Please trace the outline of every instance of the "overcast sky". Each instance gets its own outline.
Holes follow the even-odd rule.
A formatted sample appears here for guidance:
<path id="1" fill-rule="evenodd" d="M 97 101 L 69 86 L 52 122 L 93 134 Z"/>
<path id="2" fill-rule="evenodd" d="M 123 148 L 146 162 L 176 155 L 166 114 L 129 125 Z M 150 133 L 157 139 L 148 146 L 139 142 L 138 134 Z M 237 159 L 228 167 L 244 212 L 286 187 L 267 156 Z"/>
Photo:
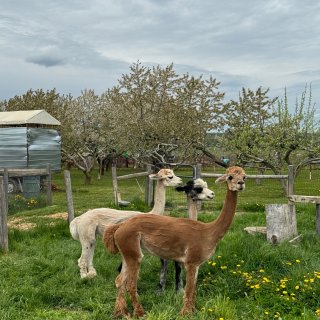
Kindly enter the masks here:
<path id="1" fill-rule="evenodd" d="M 187 73 L 207 77 L 211 75 L 221 82 L 220 89 L 226 93 L 226 99 L 237 96 L 242 87 L 253 89 L 260 87 L 270 88 L 272 95 L 282 95 L 286 86 L 291 100 L 300 95 L 306 84 L 312 84 L 313 99 L 319 109 L 320 101 L 320 0 L 314 0 L 230 0 L 226 1 L 216 0 L 139 0 L 135 1 L 125 0 L 49 0 L 0 0 L 0 101 L 24 93 L 30 89 L 40 89 L 49 90 L 56 88 L 58 93 L 66 94 L 70 93 L 75 97 L 79 96 L 82 89 L 94 89 L 97 95 L 114 86 L 123 73 L 128 73 L 130 65 L 139 60 L 146 65 L 167 65 L 173 62 L 175 70 L 180 74 Z"/>

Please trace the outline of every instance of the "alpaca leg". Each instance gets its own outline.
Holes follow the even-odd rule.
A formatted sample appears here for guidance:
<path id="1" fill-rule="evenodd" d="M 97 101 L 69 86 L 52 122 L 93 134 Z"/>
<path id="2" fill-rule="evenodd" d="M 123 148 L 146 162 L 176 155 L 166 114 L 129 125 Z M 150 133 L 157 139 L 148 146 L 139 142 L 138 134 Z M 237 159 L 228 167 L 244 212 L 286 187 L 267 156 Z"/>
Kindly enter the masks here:
<path id="1" fill-rule="evenodd" d="M 175 266 L 176 286 L 176 292 L 178 293 L 180 292 L 184 292 L 183 286 L 182 271 L 182 266 L 180 262 L 174 261 Z"/>
<path id="2" fill-rule="evenodd" d="M 87 261 L 88 271 L 87 276 L 88 278 L 92 278 L 96 276 L 97 274 L 97 273 L 93 265 L 93 259 L 95 247 L 95 241 L 91 241 L 87 256 Z"/>
<path id="3" fill-rule="evenodd" d="M 95 239 L 96 225 L 91 225 L 87 226 L 79 225 L 78 228 L 79 240 L 81 244 L 82 248 L 82 253 L 80 258 L 78 261 L 78 265 L 80 269 L 80 274 L 81 278 L 88 278 L 93 277 L 97 274 L 92 264 L 95 246 Z"/>
<path id="4" fill-rule="evenodd" d="M 157 290 L 155 291 L 159 294 L 163 292 L 164 291 L 167 278 L 168 266 L 168 261 L 163 259 L 160 259 L 161 263 L 160 279 Z"/>
<path id="5" fill-rule="evenodd" d="M 130 259 L 129 262 L 127 258 L 126 264 L 127 262 L 128 270 L 128 275 L 127 290 L 129 293 L 134 310 L 134 315 L 138 317 L 142 317 L 144 314 L 144 310 L 142 306 L 139 301 L 139 296 L 137 292 L 137 281 L 139 276 L 140 264 L 140 259 Z"/>
<path id="6" fill-rule="evenodd" d="M 115 283 L 117 290 L 117 296 L 115 304 L 114 313 L 114 317 L 119 317 L 128 315 L 127 303 L 125 297 L 126 290 L 127 276 L 128 276 L 127 272 L 127 268 L 125 263 L 121 264 L 123 265 L 121 272 L 116 278 Z"/>
<path id="7" fill-rule="evenodd" d="M 80 274 L 81 278 L 86 278 L 87 276 L 88 271 L 87 264 L 87 256 L 88 246 L 87 244 L 82 242 L 81 244 L 82 246 L 82 252 L 80 257 L 78 260 L 78 265 L 80 269 Z"/>
<path id="8" fill-rule="evenodd" d="M 195 307 L 196 285 L 198 272 L 198 266 L 192 265 L 186 265 L 186 284 L 184 298 L 184 302 L 183 307 L 180 312 L 181 316 L 182 315 L 192 314 L 195 308 Z"/>

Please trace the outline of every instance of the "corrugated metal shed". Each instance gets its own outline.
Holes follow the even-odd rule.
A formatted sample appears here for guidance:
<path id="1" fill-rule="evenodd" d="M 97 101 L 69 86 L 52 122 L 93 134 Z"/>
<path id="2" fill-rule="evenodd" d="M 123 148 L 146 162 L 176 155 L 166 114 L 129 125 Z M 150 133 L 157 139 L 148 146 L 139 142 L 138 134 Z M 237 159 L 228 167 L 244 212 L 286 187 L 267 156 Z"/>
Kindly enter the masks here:
<path id="1" fill-rule="evenodd" d="M 44 110 L 29 110 L 27 111 L 16 111 L 4 112 L 0 112 L 0 126 L 17 125 L 43 125 L 58 126 L 62 124 L 56 119 Z"/>
<path id="2" fill-rule="evenodd" d="M 51 127 L 60 125 L 60 122 L 53 117 L 44 110 L 34 110 L 30 111 L 0 112 L 0 168 L 46 168 L 49 163 L 53 171 L 61 171 L 61 137 L 58 131 Z"/>

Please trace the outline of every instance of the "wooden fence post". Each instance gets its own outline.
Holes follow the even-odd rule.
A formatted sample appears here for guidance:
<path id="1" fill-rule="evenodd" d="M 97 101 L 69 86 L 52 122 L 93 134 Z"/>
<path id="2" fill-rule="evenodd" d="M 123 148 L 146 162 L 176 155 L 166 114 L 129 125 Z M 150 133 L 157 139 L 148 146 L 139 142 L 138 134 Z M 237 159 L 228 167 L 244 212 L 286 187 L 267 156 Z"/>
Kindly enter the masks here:
<path id="1" fill-rule="evenodd" d="M 112 173 L 112 182 L 113 186 L 114 200 L 116 206 L 120 205 L 119 204 L 118 193 L 118 189 L 117 176 L 116 165 L 113 163 L 111 167 Z"/>
<path id="2" fill-rule="evenodd" d="M 192 178 L 196 179 L 201 178 L 202 174 L 202 165 L 201 163 L 197 163 L 195 169 L 194 177 Z M 199 212 L 202 208 L 202 201 L 197 200 L 197 208 Z M 197 221 L 197 218 L 196 219 Z"/>
<path id="3" fill-rule="evenodd" d="M 148 175 L 146 176 L 145 189 L 145 203 L 149 206 L 151 206 L 153 202 L 153 198 L 154 196 L 153 191 L 154 181 L 149 178 L 149 174 L 153 173 L 152 172 L 152 167 L 151 165 L 147 165 L 147 169 Z"/>
<path id="4" fill-rule="evenodd" d="M 202 174 L 202 165 L 201 163 L 197 163 L 195 169 L 195 174 L 194 179 L 196 179 L 201 178 Z"/>
<path id="5" fill-rule="evenodd" d="M 288 174 L 287 191 L 287 195 L 289 196 L 294 194 L 294 167 L 293 165 L 289 165 L 288 168 Z"/>
<path id="6" fill-rule="evenodd" d="M 68 223 L 70 224 L 71 222 L 74 218 L 74 209 L 73 202 L 72 191 L 71 182 L 70 171 L 66 170 L 64 170 L 64 177 L 66 189 L 66 195 L 68 211 Z"/>
<path id="7" fill-rule="evenodd" d="M 52 205 L 52 177 L 51 166 L 49 163 L 47 167 L 48 172 L 47 179 L 47 205 Z"/>
<path id="8" fill-rule="evenodd" d="M 0 246 L 2 250 L 7 251 L 8 251 L 9 246 L 8 245 L 8 236 L 7 217 L 7 203 L 6 199 L 7 195 L 5 193 L 4 178 L 0 176 Z"/>
<path id="9" fill-rule="evenodd" d="M 320 234 L 320 204 L 316 204 L 316 231 L 319 236 Z"/>
<path id="10" fill-rule="evenodd" d="M 4 194 L 6 205 L 6 211 L 8 214 L 8 190 L 9 178 L 8 169 L 6 168 L 4 168 L 4 177 L 3 175 L 4 181 Z"/>

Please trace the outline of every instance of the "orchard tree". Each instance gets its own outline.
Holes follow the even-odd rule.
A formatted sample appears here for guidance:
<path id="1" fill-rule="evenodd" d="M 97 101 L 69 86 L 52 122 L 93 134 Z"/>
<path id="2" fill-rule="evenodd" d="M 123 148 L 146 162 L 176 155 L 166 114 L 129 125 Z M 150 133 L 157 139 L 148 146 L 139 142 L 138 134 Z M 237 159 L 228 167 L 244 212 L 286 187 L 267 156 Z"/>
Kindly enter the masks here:
<path id="1" fill-rule="evenodd" d="M 274 140 L 274 149 L 277 150 L 276 157 L 281 165 L 294 165 L 296 169 L 296 174 L 298 174 L 302 168 L 311 163 L 316 161 L 320 161 L 320 149 L 319 122 L 315 116 L 316 107 L 312 100 L 312 93 L 311 86 L 306 86 L 299 99 L 296 100 L 294 111 L 290 113 L 288 98 L 285 90 L 284 98 L 278 101 L 277 110 L 275 120 L 271 128 L 273 134 L 278 138 Z"/>
<path id="2" fill-rule="evenodd" d="M 196 154 L 195 142 L 205 142 L 207 132 L 212 129 L 213 111 L 214 106 L 220 104 L 224 94 L 218 91 L 219 82 L 212 78 L 207 80 L 186 75 L 178 76 L 174 70 L 172 64 L 163 68 L 159 66 L 148 68 L 137 62 L 130 67 L 130 73 L 122 76 L 119 81 L 119 85 L 113 88 L 106 93 L 112 107 L 112 116 L 116 124 L 115 128 L 117 140 L 117 150 L 125 150 L 133 157 L 145 163 L 173 162 L 176 156 L 182 161 Z"/>
<path id="3" fill-rule="evenodd" d="M 84 173 L 85 177 L 85 184 L 90 184 L 92 177 L 92 171 L 98 155 L 101 150 L 102 128 L 100 122 L 100 97 L 95 94 L 93 90 L 84 90 L 78 98 L 74 99 L 67 105 L 68 113 L 68 117 L 62 129 L 63 136 L 62 151 L 65 157 Z"/>
<path id="4" fill-rule="evenodd" d="M 54 117 L 58 119 L 59 110 L 60 102 L 60 95 L 56 91 L 56 89 L 48 90 L 46 92 L 41 89 L 35 90 L 30 89 L 24 94 L 20 96 L 17 95 L 4 102 L 5 106 L 5 111 L 10 111 L 33 110 L 45 110 L 49 113 Z"/>
<path id="5" fill-rule="evenodd" d="M 319 157 L 319 143 L 316 124 L 314 118 L 315 106 L 312 104 L 311 91 L 307 100 L 307 87 L 301 97 L 300 101 L 296 101 L 295 110 L 290 112 L 288 101 L 286 94 L 283 100 L 268 97 L 268 90 L 263 90 L 259 88 L 255 91 L 243 89 L 238 101 L 232 100 L 224 106 L 221 112 L 221 123 L 227 127 L 224 136 L 224 143 L 237 154 L 238 160 L 244 164 L 255 165 L 271 169 L 276 174 L 281 174 L 291 163 L 297 167 L 304 165 Z M 286 187 L 282 179 L 282 186 L 285 191 Z"/>

